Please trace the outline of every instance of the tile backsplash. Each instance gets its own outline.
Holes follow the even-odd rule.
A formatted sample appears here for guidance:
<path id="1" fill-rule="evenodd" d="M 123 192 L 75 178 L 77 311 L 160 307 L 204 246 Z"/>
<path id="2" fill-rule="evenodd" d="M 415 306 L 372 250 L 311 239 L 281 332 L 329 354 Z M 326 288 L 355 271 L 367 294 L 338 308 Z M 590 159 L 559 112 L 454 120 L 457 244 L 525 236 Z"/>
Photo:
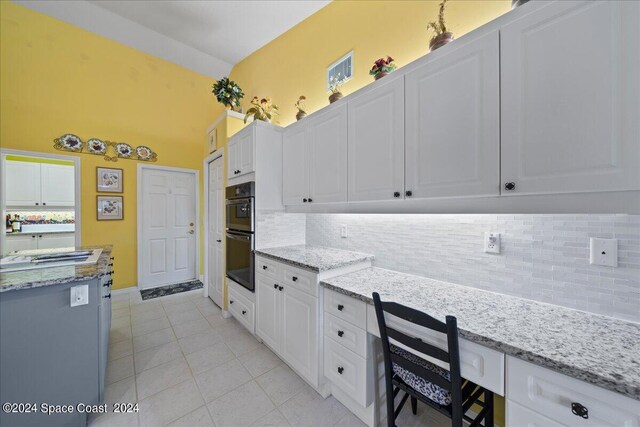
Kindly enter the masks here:
<path id="1" fill-rule="evenodd" d="M 306 221 L 305 214 L 287 214 L 283 211 L 273 210 L 257 210 L 255 216 L 256 236 L 255 249 L 303 244 L 305 243 Z"/>
<path id="2" fill-rule="evenodd" d="M 306 219 L 306 243 L 370 253 L 376 255 L 375 266 L 428 277 L 634 321 L 640 321 L 640 215 L 528 215 L 487 214 L 469 215 L 369 214 L 307 214 Z M 618 238 L 618 268 L 604 267 L 589 264 L 589 237 Z M 482 252 L 483 236 L 486 231 L 501 233 L 501 254 L 489 254 Z M 347 225 L 348 238 L 341 238 L 341 225 Z"/>

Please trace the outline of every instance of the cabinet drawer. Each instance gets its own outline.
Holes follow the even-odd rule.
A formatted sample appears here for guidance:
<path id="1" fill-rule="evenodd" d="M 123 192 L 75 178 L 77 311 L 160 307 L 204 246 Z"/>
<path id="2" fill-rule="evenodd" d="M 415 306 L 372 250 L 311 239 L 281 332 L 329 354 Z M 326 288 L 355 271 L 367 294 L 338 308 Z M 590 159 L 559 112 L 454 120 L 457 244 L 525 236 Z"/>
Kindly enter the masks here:
<path id="1" fill-rule="evenodd" d="M 254 332 L 254 303 L 250 301 L 232 288 L 233 287 L 228 287 L 229 308 L 229 312 L 253 334 Z"/>
<path id="2" fill-rule="evenodd" d="M 505 355 L 500 352 L 464 339 L 459 337 L 459 350 L 461 366 L 461 376 L 502 396 L 505 395 L 504 379 L 505 371 Z M 387 324 L 400 331 L 404 331 L 426 342 L 444 349 L 447 348 L 446 335 L 422 328 L 396 318 L 387 320 Z M 367 332 L 376 336 L 380 337 L 374 305 L 367 305 Z M 438 360 L 424 357 L 445 369 L 449 366 Z"/>
<path id="3" fill-rule="evenodd" d="M 306 271 L 285 265 L 282 265 L 282 279 L 283 283 L 308 294 L 317 297 L 318 295 L 318 290 L 317 275 Z"/>
<path id="4" fill-rule="evenodd" d="M 359 404 L 365 407 L 370 406 L 372 394 L 368 389 L 374 387 L 367 387 L 367 379 L 368 373 L 366 360 L 342 346 L 328 337 L 324 337 L 324 375 L 334 386 L 340 388 Z M 373 384 L 373 375 L 371 375 L 371 384 Z"/>
<path id="5" fill-rule="evenodd" d="M 564 427 L 564 425 L 549 419 L 522 406 L 510 400 L 506 400 L 506 418 L 505 423 L 507 427 Z"/>
<path id="6" fill-rule="evenodd" d="M 344 320 L 338 318 L 326 312 L 324 320 L 324 332 L 325 336 L 335 340 L 337 342 L 365 359 L 367 358 L 367 334 L 365 330 L 359 328 Z"/>
<path id="7" fill-rule="evenodd" d="M 278 281 L 281 277 L 281 264 L 275 261 L 266 258 L 260 257 L 256 257 L 256 273 L 263 274 L 268 276 Z"/>
<path id="8" fill-rule="evenodd" d="M 507 359 L 507 397 L 511 400 L 516 402 L 559 423 L 571 426 L 640 426 L 640 402 L 622 395 L 521 360 L 510 356 Z M 588 419 L 584 419 L 572 413 L 572 405 L 575 401 L 588 409 Z"/>
<path id="9" fill-rule="evenodd" d="M 329 313 L 354 325 L 362 329 L 366 329 L 367 319 L 367 304 L 364 302 L 340 293 L 326 289 L 324 293 L 324 311 Z"/>

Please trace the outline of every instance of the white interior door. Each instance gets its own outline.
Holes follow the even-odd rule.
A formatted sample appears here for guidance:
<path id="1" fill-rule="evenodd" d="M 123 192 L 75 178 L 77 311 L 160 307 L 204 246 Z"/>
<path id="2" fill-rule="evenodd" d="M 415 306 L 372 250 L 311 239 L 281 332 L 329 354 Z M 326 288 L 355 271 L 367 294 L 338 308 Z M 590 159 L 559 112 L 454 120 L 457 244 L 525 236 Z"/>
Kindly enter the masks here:
<path id="1" fill-rule="evenodd" d="M 208 212 L 206 213 L 208 221 L 208 238 L 207 281 L 209 297 L 219 306 L 223 308 L 224 292 L 223 286 L 224 282 L 223 253 L 223 233 L 224 229 L 223 222 L 224 190 L 223 163 L 222 157 L 219 157 L 208 164 Z"/>
<path id="2" fill-rule="evenodd" d="M 149 288 L 196 279 L 196 237 L 195 232 L 196 214 L 195 173 L 148 168 L 142 168 L 141 206 L 139 208 L 139 222 L 141 229 L 141 240 L 138 244 L 140 266 L 139 288 Z"/>

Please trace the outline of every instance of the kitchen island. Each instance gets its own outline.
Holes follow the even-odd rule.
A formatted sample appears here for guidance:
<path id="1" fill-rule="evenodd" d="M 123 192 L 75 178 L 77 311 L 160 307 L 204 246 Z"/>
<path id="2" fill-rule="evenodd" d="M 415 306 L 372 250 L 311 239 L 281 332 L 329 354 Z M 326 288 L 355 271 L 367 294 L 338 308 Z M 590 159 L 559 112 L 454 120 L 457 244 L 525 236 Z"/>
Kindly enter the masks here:
<path id="1" fill-rule="evenodd" d="M 0 426 L 86 426 L 88 410 L 100 411 L 99 403 L 103 400 L 103 396 L 111 313 L 111 246 L 104 246 L 96 264 L 72 265 L 0 273 L 0 387 L 1 404 L 15 404 L 0 412 Z M 40 252 L 49 254 L 55 250 L 48 249 Z M 95 247 L 77 248 L 92 251 Z M 46 414 L 46 410 L 54 410 L 54 414 Z"/>

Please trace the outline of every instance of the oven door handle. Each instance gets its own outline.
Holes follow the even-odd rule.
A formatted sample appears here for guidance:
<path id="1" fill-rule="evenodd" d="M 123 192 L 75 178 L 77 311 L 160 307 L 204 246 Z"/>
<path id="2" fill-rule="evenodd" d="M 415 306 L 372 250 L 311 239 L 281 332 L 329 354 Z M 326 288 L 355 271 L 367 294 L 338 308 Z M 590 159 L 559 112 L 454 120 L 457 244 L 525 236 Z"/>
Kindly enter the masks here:
<path id="1" fill-rule="evenodd" d="M 228 231 L 227 230 L 226 235 L 226 236 L 231 239 L 237 240 L 250 241 L 252 237 L 252 236 L 244 234 L 239 233 L 235 233 Z"/>
<path id="2" fill-rule="evenodd" d="M 253 203 L 253 198 L 242 198 L 240 199 L 227 199 L 226 201 L 226 205 L 238 205 L 243 204 L 252 205 Z"/>

